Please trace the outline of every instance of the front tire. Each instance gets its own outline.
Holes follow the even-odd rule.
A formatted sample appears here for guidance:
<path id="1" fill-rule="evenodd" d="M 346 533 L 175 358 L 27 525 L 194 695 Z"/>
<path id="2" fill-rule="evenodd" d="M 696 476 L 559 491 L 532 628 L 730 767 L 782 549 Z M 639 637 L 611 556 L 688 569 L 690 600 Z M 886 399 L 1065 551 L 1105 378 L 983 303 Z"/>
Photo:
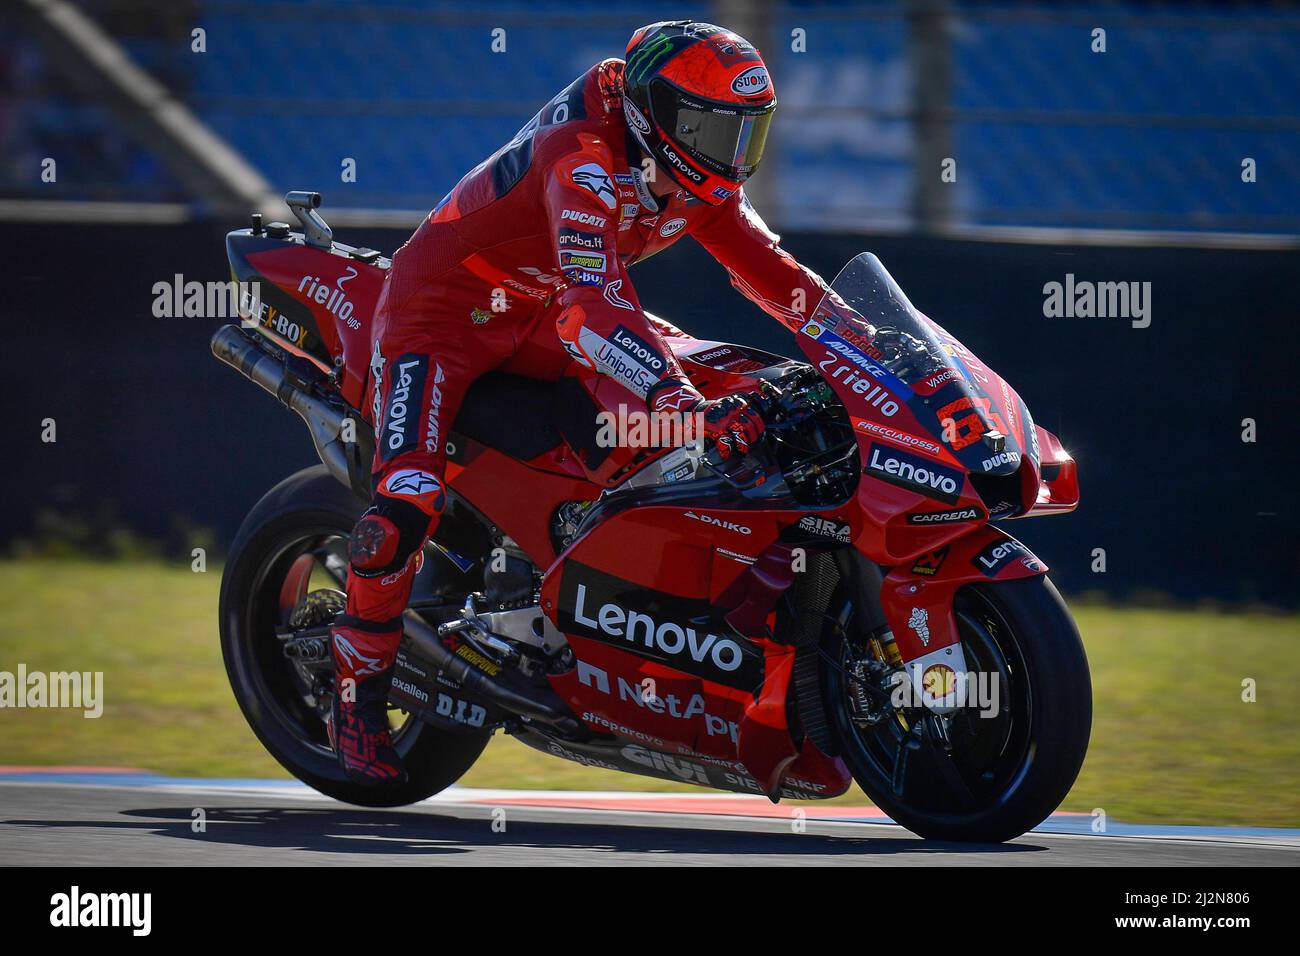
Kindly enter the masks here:
<path id="1" fill-rule="evenodd" d="M 955 607 L 968 669 L 998 674 L 1000 708 L 981 718 L 975 708 L 965 708 L 940 730 L 935 716 L 922 709 L 894 710 L 884 719 L 864 720 L 853 664 L 864 651 L 863 615 L 844 597 L 823 640 L 822 678 L 827 715 L 842 756 L 860 787 L 895 821 L 924 838 L 954 841 L 1002 842 L 1017 837 L 1042 822 L 1059 806 L 1075 781 L 1086 754 L 1091 724 L 1091 684 L 1086 656 L 1075 625 L 1058 592 L 1045 576 L 967 586 L 958 591 Z"/>
<path id="2" fill-rule="evenodd" d="M 346 572 L 346 539 L 365 506 L 321 465 L 295 473 L 270 490 L 244 519 L 224 568 L 219 609 L 222 653 L 234 694 L 248 723 L 267 751 L 292 775 L 322 793 L 348 803 L 373 807 L 402 806 L 428 798 L 454 783 L 471 767 L 486 746 L 491 731 L 443 730 L 409 717 L 394 732 L 394 743 L 408 773 L 406 783 L 369 786 L 348 781 L 330 747 L 322 718 L 331 688 L 313 687 L 311 677 L 285 657 L 275 630 L 286 625 L 316 584 L 342 591 Z"/>

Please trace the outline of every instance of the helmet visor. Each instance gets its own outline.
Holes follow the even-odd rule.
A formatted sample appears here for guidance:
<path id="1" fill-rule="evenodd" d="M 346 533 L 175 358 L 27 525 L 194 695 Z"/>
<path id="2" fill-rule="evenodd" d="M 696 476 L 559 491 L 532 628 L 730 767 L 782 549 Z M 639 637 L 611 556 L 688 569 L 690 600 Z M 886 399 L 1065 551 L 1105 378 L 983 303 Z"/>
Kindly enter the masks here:
<path id="1" fill-rule="evenodd" d="M 717 174 L 736 181 L 747 180 L 761 160 L 776 103 L 770 104 L 760 111 L 746 111 L 730 105 L 714 104 L 685 97 L 667 83 L 657 82 L 652 84 L 652 109 L 655 120 L 674 142 L 704 166 Z"/>

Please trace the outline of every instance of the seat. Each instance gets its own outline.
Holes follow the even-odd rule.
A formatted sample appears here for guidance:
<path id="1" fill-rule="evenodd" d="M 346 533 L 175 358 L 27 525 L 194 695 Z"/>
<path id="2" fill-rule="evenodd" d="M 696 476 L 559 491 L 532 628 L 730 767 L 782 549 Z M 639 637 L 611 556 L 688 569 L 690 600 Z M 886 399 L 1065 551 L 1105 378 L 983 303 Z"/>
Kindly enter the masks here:
<path id="1" fill-rule="evenodd" d="M 597 405 L 576 379 L 564 378 L 555 383 L 501 372 L 491 372 L 477 379 L 468 389 L 452 429 L 453 433 L 467 437 L 519 460 L 531 460 L 567 442 L 589 469 L 595 469 L 607 458 L 612 449 L 598 445 Z"/>
<path id="2" fill-rule="evenodd" d="M 493 371 L 478 378 L 467 391 L 453 426 L 452 431 L 520 460 L 530 460 L 558 446 L 563 440 L 555 421 L 555 383 Z"/>

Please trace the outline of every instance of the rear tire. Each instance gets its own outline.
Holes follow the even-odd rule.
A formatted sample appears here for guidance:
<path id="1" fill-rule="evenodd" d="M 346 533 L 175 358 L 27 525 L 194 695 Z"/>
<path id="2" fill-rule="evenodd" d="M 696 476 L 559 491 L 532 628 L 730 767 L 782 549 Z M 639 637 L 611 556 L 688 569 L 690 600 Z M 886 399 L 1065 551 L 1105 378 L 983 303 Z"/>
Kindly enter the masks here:
<path id="1" fill-rule="evenodd" d="M 1091 725 L 1091 684 L 1086 656 L 1075 625 L 1059 593 L 1045 576 L 968 586 L 957 593 L 958 620 L 969 670 L 1002 667 L 1001 692 L 1010 709 L 985 720 L 968 711 L 952 722 L 954 758 L 943 764 L 940 751 L 927 743 L 906 756 L 899 794 L 898 749 L 890 763 L 890 735 L 900 736 L 897 721 L 886 720 L 869 727 L 855 719 L 849 677 L 843 665 L 858 634 L 853 621 L 862 619 L 847 598 L 839 599 L 823 640 L 822 677 L 826 710 L 840 752 L 858 784 L 877 805 L 895 821 L 924 838 L 954 841 L 1004 842 L 1029 831 L 1056 810 L 1073 785 L 1086 755 Z M 960 768 L 954 785 L 953 768 Z"/>
<path id="2" fill-rule="evenodd" d="M 291 662 L 283 654 L 274 629 L 286 624 L 293 595 L 286 583 L 307 555 L 321 553 L 337 575 L 346 569 L 340 548 L 365 506 L 321 465 L 297 472 L 271 489 L 245 517 L 224 567 L 219 610 L 222 653 L 235 698 L 251 728 L 268 752 L 293 776 L 322 793 L 348 803 L 372 807 L 402 806 L 428 798 L 456 782 L 474 764 L 489 740 L 491 731 L 443 730 L 411 717 L 393 738 L 409 776 L 405 783 L 369 786 L 348 781 L 329 746 L 320 711 Z M 310 584 L 305 578 L 298 591 Z"/>

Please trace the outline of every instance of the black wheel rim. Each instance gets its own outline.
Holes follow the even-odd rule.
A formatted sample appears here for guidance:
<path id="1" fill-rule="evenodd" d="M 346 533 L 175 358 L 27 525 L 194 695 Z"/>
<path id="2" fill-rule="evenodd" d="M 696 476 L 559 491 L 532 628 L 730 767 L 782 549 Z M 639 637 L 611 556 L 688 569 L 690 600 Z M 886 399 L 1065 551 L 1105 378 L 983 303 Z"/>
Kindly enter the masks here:
<path id="1" fill-rule="evenodd" d="M 934 820 L 954 822 L 988 812 L 1012 798 L 1033 762 L 1033 697 L 1022 647 L 1003 609 L 982 588 L 974 587 L 960 590 L 954 608 L 968 671 L 998 680 L 998 707 L 982 717 L 977 707 L 962 708 L 940 733 L 935 716 L 920 708 L 904 709 L 904 721 L 889 718 L 869 727 L 855 718 L 854 681 L 849 668 L 865 650 L 854 635 L 852 607 L 847 605 L 840 621 L 844 633 L 839 660 L 831 662 L 832 678 L 828 685 L 836 692 L 831 704 L 836 710 L 851 768 L 862 787 L 877 800 L 905 807 L 908 812 Z"/>
<path id="2" fill-rule="evenodd" d="M 333 763 L 334 757 L 324 722 L 333 690 L 332 678 L 327 678 L 325 692 L 319 693 L 319 682 L 313 683 L 310 669 L 287 658 L 275 629 L 287 627 L 294 612 L 310 592 L 324 585 L 343 590 L 346 582 L 346 532 L 335 527 L 300 528 L 268 549 L 253 578 L 241 641 L 257 695 L 268 716 L 300 746 Z M 394 745 L 401 751 L 416 722 L 403 712 L 393 711 L 402 715 L 393 732 Z"/>

